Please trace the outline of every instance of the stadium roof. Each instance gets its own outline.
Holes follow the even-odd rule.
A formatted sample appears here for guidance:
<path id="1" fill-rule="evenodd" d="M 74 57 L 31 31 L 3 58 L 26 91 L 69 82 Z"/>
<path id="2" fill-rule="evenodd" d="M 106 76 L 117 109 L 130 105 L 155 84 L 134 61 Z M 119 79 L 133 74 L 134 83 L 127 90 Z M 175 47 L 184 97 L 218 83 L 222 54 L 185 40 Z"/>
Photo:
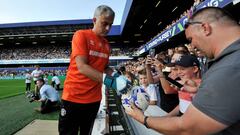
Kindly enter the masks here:
<path id="1" fill-rule="evenodd" d="M 185 2 L 181 2 L 181 0 L 164 0 L 154 1 L 138 0 L 134 1 L 132 0 L 128 0 L 126 4 L 121 22 L 121 25 L 114 25 L 108 37 L 110 42 L 113 46 L 119 46 L 138 47 L 148 41 L 169 24 L 171 23 L 171 21 L 179 17 L 181 13 L 182 13 L 193 4 L 193 1 Z M 74 31 L 79 29 L 83 29 L 92 27 L 92 20 L 67 20 L 63 21 L 58 21 L 36 22 L 23 23 L 3 24 L 0 25 L 0 45 L 17 44 L 21 44 L 21 42 L 26 42 L 26 44 L 39 41 L 47 41 L 51 42 L 52 40 L 61 41 L 65 41 L 69 42 Z"/>
<path id="2" fill-rule="evenodd" d="M 174 20 L 178 19 L 183 12 L 190 8 L 193 4 L 194 0 L 184 2 L 180 0 L 159 0 L 155 1 L 137 0 L 127 0 L 124 10 L 123 16 L 120 25 L 113 26 L 111 31 L 108 37 L 109 41 L 112 46 L 121 47 L 132 47 L 137 48 L 150 40 L 155 36 Z M 37 22 L 24 23 L 6 24 L 0 24 L 0 45 L 7 45 L 30 44 L 34 42 L 53 43 L 70 43 L 72 35 L 76 30 L 81 29 L 92 28 L 92 21 L 88 19 L 89 20 L 71 20 L 59 21 Z"/>

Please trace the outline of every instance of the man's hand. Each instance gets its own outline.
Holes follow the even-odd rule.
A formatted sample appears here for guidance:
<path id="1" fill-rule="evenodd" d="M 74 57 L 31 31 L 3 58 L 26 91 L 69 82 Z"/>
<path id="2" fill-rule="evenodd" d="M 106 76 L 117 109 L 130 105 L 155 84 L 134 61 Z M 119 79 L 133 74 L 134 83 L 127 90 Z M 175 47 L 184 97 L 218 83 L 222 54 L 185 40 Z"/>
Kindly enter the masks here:
<path id="1" fill-rule="evenodd" d="M 122 94 L 127 92 L 128 88 L 129 86 L 130 88 L 130 83 L 127 79 L 127 78 L 121 75 L 119 76 L 109 76 L 105 74 L 103 74 L 103 82 L 108 88 L 112 88 L 116 90 Z"/>
<path id="2" fill-rule="evenodd" d="M 154 58 L 153 63 L 153 64 L 155 67 L 157 71 L 162 72 L 163 67 L 164 69 L 164 64 L 160 61 L 158 59 Z"/>
<path id="3" fill-rule="evenodd" d="M 191 93 L 196 93 L 198 89 L 199 85 L 199 83 L 198 85 L 195 81 L 188 79 L 190 80 L 186 80 L 182 89 L 183 89 L 188 92 Z"/>
<path id="4" fill-rule="evenodd" d="M 153 62 L 153 58 L 148 55 L 146 59 L 145 65 L 147 66 L 151 66 L 152 65 L 154 61 Z"/>
<path id="5" fill-rule="evenodd" d="M 137 108 L 134 104 L 135 103 L 131 103 L 131 109 L 126 109 L 125 112 L 132 117 L 138 121 L 142 123 L 144 122 L 144 116 L 143 111 Z"/>

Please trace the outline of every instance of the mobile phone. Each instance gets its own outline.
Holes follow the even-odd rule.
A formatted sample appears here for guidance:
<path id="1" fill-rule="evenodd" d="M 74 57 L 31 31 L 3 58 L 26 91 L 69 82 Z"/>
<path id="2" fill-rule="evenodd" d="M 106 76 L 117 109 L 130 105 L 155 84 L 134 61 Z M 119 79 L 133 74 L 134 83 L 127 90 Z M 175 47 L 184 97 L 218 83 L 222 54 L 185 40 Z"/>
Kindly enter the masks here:
<path id="1" fill-rule="evenodd" d="M 155 56 L 155 48 L 154 50 L 153 48 L 149 50 L 149 53 L 150 57 L 154 58 Z"/>
<path id="2" fill-rule="evenodd" d="M 183 85 L 169 77 L 166 77 L 166 79 L 167 81 L 180 89 L 184 86 Z"/>

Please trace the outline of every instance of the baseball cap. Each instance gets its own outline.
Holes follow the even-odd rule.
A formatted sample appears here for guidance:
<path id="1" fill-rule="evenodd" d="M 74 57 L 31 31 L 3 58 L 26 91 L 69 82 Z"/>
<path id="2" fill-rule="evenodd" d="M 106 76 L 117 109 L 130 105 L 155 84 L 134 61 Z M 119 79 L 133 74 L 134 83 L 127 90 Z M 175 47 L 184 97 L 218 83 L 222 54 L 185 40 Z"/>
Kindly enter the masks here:
<path id="1" fill-rule="evenodd" d="M 200 65 L 198 60 L 196 56 L 190 55 L 185 55 L 181 56 L 178 60 L 175 61 L 174 65 L 178 65 L 184 67 L 191 67 L 195 66 L 199 67 L 199 65 Z"/>

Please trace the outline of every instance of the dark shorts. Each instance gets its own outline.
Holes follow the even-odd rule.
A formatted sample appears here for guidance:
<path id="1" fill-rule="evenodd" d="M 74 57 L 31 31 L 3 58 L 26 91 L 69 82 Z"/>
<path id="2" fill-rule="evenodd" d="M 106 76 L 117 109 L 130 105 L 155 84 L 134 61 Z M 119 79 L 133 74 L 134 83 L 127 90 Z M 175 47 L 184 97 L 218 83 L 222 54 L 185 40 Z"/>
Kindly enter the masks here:
<path id="1" fill-rule="evenodd" d="M 79 131 L 79 127 L 80 129 L 80 134 L 83 135 L 91 135 L 92 128 L 98 111 L 100 105 L 100 101 L 98 102 L 97 102 L 86 104 L 75 103 L 63 100 L 62 99 L 62 103 L 59 117 L 59 121 L 58 125 L 59 135 L 77 135 Z"/>

